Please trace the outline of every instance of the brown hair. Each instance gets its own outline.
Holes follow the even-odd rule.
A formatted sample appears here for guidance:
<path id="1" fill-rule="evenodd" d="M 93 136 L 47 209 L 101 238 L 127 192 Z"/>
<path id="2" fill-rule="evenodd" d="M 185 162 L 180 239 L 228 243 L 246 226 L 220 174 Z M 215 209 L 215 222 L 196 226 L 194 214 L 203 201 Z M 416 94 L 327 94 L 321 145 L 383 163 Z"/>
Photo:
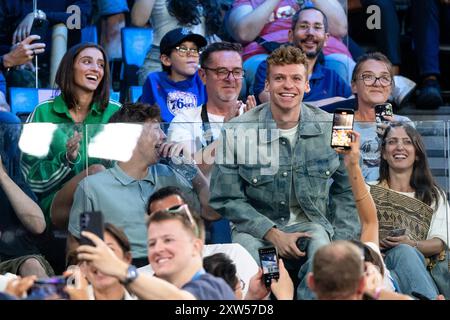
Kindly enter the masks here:
<path id="1" fill-rule="evenodd" d="M 160 121 L 160 110 L 158 106 L 139 102 L 134 103 L 125 103 L 119 110 L 115 112 L 109 120 L 109 123 L 143 123 L 149 120 L 155 120 Z"/>
<path id="2" fill-rule="evenodd" d="M 308 70 L 308 63 L 306 55 L 302 51 L 301 49 L 293 46 L 282 45 L 271 53 L 267 60 L 267 68 L 266 79 L 270 79 L 270 66 L 281 66 L 295 64 L 299 64 L 304 65 L 306 74 L 307 76 Z"/>
<path id="3" fill-rule="evenodd" d="M 388 58 L 383 53 L 377 52 L 372 52 L 370 53 L 366 53 L 359 57 L 353 70 L 352 75 L 352 82 L 357 80 L 357 75 L 359 74 L 361 67 L 363 63 L 369 60 L 373 60 L 381 62 L 385 64 L 388 71 L 393 81 L 391 85 L 393 86 L 394 84 L 394 79 L 393 68 L 392 64 Z"/>
<path id="4" fill-rule="evenodd" d="M 203 222 L 199 215 L 194 212 L 190 207 L 189 209 L 195 224 L 192 224 L 187 214 L 183 213 L 174 213 L 168 210 L 162 210 L 152 213 L 149 217 L 147 221 L 147 227 L 152 223 L 161 222 L 171 220 L 177 220 L 181 222 L 185 230 L 191 233 L 197 238 L 204 240 L 205 236 L 205 231 Z"/>
<path id="5" fill-rule="evenodd" d="M 408 136 L 411 140 L 415 149 L 416 159 L 414 163 L 413 170 L 410 180 L 410 185 L 415 191 L 415 197 L 426 204 L 431 205 L 434 201 L 437 206 L 440 196 L 444 196 L 443 192 L 437 184 L 431 172 L 425 150 L 425 146 L 422 138 L 418 131 L 409 124 L 402 122 L 391 122 L 389 126 L 386 128 L 382 138 L 380 163 L 379 172 L 380 174 L 379 181 L 385 181 L 389 184 L 390 179 L 389 172 L 389 166 L 387 162 L 382 156 L 386 149 L 386 139 L 392 128 L 403 128 Z"/>
<path id="6" fill-rule="evenodd" d="M 314 256 L 312 269 L 315 286 L 315 290 L 321 298 L 336 299 L 344 299 L 356 293 L 361 280 L 364 275 L 364 264 L 362 252 L 353 244 L 347 241 L 340 240 L 329 244 L 318 249 Z"/>
<path id="7" fill-rule="evenodd" d="M 110 73 L 107 55 L 102 47 L 94 43 L 88 43 L 81 43 L 71 47 L 63 57 L 56 73 L 55 82 L 61 91 L 62 97 L 69 109 L 75 108 L 78 102 L 74 90 L 74 69 L 75 61 L 81 51 L 87 48 L 95 48 L 102 52 L 105 65 L 104 66 L 104 74 L 102 79 L 94 93 L 92 103 L 98 103 L 101 110 L 105 110 L 109 102 L 110 92 L 109 86 L 110 80 Z"/>

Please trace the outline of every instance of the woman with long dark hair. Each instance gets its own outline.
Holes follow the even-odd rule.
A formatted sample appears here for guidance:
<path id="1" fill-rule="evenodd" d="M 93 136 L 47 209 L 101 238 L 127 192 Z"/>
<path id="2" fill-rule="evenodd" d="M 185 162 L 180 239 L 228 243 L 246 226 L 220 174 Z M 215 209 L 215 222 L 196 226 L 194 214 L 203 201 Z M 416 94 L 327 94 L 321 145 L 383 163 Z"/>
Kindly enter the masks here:
<path id="1" fill-rule="evenodd" d="M 150 23 L 154 31 L 153 36 L 153 43 L 151 48 L 148 53 L 143 65 L 139 71 L 139 82 L 142 86 L 150 72 L 161 71 L 160 53 L 159 46 L 161 39 L 167 32 L 180 27 L 185 27 L 189 29 L 194 33 L 202 35 L 206 37 L 209 43 L 219 41 L 218 35 L 224 30 L 223 23 L 223 6 L 220 4 L 228 2 L 225 0 L 136 0 L 131 13 L 132 23 L 137 26 L 144 26 Z"/>
<path id="2" fill-rule="evenodd" d="M 103 169 L 101 165 L 96 164 L 100 160 L 90 159 L 86 164 L 86 140 L 94 135 L 96 130 L 91 126 L 88 134 L 84 125 L 107 123 L 110 117 L 120 108 L 120 104 L 109 99 L 109 91 L 110 75 L 107 57 L 102 47 L 92 43 L 82 43 L 70 48 L 64 56 L 58 68 L 55 81 L 61 93 L 53 99 L 40 103 L 29 117 L 27 122 L 49 122 L 59 125 L 54 132 L 47 154 L 43 157 L 38 157 L 29 152 L 23 156 L 22 166 L 28 182 L 33 190 L 38 196 L 47 221 L 51 220 L 56 226 L 63 228 L 67 227 L 68 218 L 73 199 L 73 194 L 78 183 L 83 177 Z"/>
<path id="3" fill-rule="evenodd" d="M 439 294 L 431 275 L 427 273 L 427 283 L 420 287 L 415 280 L 416 275 L 405 272 L 405 266 L 419 259 L 424 270 L 426 265 L 425 257 L 428 261 L 428 268 L 432 269 L 441 257 L 445 258 L 450 236 L 449 231 L 449 205 L 445 194 L 435 181 L 431 172 L 426 155 L 423 141 L 416 129 L 406 123 L 393 122 L 386 128 L 382 138 L 380 168 L 380 177 L 378 183 L 371 186 L 371 193 L 376 203 L 380 222 L 380 247 L 385 253 L 386 266 L 390 269 L 397 280 L 402 291 L 409 294 L 415 291 L 433 299 Z M 392 229 L 405 229 L 405 235 L 392 235 Z M 447 279 L 447 287 L 450 288 L 450 279 Z"/>

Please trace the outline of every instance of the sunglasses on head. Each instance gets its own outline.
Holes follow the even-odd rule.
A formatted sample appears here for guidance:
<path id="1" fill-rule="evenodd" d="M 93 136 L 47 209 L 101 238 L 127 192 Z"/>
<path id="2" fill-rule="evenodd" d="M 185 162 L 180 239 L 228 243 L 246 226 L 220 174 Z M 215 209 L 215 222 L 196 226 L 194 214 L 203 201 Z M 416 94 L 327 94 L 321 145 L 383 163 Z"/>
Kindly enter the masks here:
<path id="1" fill-rule="evenodd" d="M 199 229 L 198 226 L 193 217 L 192 213 L 191 213 L 187 204 L 181 204 L 179 205 L 175 205 L 167 209 L 159 210 L 152 213 L 150 213 L 150 216 L 159 212 L 169 213 L 173 215 L 183 215 L 187 217 L 191 225 L 194 227 L 195 233 L 198 237 L 199 233 Z"/>

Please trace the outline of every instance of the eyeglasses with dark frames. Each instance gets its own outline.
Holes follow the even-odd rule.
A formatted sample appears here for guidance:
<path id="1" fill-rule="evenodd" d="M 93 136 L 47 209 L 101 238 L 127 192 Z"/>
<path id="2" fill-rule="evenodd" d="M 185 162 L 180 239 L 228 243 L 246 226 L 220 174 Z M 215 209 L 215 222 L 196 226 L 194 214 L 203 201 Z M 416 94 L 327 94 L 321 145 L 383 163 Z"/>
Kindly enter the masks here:
<path id="1" fill-rule="evenodd" d="M 230 74 L 232 74 L 235 80 L 241 79 L 244 77 L 245 73 L 243 69 L 241 68 L 235 68 L 231 70 L 226 69 L 228 68 L 222 67 L 214 68 L 202 67 L 203 69 L 208 70 L 215 72 L 215 73 L 219 80 L 224 80 L 229 78 Z"/>
<path id="2" fill-rule="evenodd" d="M 369 73 L 363 74 L 358 78 L 363 81 L 366 86 L 371 86 L 375 85 L 376 81 L 378 80 L 381 86 L 384 87 L 390 86 L 392 83 L 392 77 L 388 76 L 389 75 L 384 75 L 377 77 L 374 74 Z"/>

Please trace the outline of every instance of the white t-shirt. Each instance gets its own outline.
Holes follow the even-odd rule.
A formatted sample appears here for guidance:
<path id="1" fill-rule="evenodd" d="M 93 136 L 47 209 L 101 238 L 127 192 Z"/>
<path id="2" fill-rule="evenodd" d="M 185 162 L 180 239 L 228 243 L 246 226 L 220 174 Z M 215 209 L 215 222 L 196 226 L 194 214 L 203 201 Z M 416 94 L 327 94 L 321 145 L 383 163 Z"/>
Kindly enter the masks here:
<path id="1" fill-rule="evenodd" d="M 206 146 L 206 138 L 205 138 L 202 124 L 201 113 L 202 107 L 187 109 L 182 110 L 173 118 L 168 130 L 168 141 L 181 142 L 187 146 L 191 153 L 194 153 Z M 216 140 L 219 137 L 222 126 L 223 126 L 224 116 L 212 114 L 208 112 L 208 117 L 212 133 L 212 141 Z"/>

